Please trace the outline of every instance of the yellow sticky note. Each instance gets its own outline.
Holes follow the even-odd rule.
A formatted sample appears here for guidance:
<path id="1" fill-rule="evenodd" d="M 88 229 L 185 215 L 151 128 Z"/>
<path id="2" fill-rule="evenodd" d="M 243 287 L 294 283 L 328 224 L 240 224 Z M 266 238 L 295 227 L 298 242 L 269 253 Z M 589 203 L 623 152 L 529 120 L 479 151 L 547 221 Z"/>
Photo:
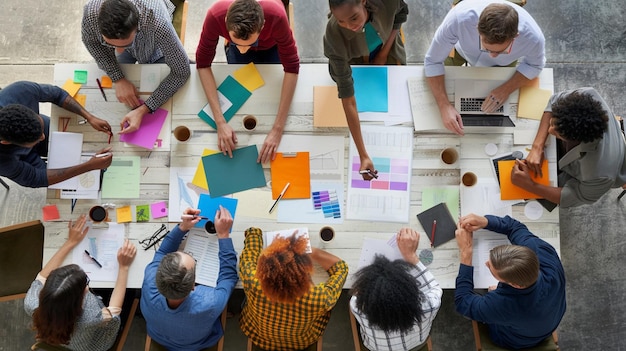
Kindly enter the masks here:
<path id="1" fill-rule="evenodd" d="M 338 97 L 338 91 L 336 86 L 313 86 L 313 127 L 348 127 L 347 122 L 341 101 Z"/>
<path id="2" fill-rule="evenodd" d="M 81 88 L 82 84 L 78 83 L 74 83 L 72 78 L 69 78 L 64 84 L 62 87 L 70 96 L 74 97 L 77 93 L 80 88 Z"/>
<path id="3" fill-rule="evenodd" d="M 517 117 L 539 120 L 541 119 L 545 108 L 552 94 L 550 90 L 535 88 L 537 87 L 521 87 L 519 95 L 519 105 Z"/>
<path id="4" fill-rule="evenodd" d="M 237 81 L 249 91 L 251 92 L 264 85 L 264 81 L 260 74 L 252 62 L 245 66 L 233 72 L 232 74 L 236 81 Z"/>
<path id="5" fill-rule="evenodd" d="M 84 94 L 76 94 L 76 96 L 74 96 L 75 99 L 81 106 L 86 107 L 86 100 L 87 96 Z"/>
<path id="6" fill-rule="evenodd" d="M 204 168 L 203 163 L 201 158 L 191 183 L 203 189 L 208 190 L 208 185 L 206 175 Z M 215 150 L 204 149 L 202 156 L 206 156 L 220 152 Z"/>
<path id="7" fill-rule="evenodd" d="M 124 207 L 120 207 L 116 208 L 117 223 L 122 223 L 131 222 L 132 220 L 132 215 L 131 206 L 122 206 Z"/>
<path id="8" fill-rule="evenodd" d="M 100 78 L 100 81 L 102 88 L 112 88 L 112 82 L 111 78 L 105 75 Z"/>

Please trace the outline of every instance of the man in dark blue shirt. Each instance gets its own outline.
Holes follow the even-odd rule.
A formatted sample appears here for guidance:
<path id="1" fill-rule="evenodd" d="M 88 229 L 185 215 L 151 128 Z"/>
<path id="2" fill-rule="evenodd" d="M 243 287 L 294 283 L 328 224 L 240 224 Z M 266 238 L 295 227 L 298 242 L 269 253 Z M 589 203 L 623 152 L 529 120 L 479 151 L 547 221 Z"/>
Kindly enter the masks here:
<path id="1" fill-rule="evenodd" d="M 40 158 L 47 155 L 48 149 L 49 117 L 39 114 L 39 102 L 49 102 L 81 116 L 96 130 L 111 134 L 111 128 L 108 122 L 98 118 L 84 109 L 77 101 L 61 88 L 51 85 L 22 81 L 10 84 L 0 91 L 0 175 L 8 178 L 25 187 L 46 187 L 50 184 L 54 184 L 95 169 L 105 169 L 111 164 L 112 154 L 104 157 L 92 158 L 88 161 L 79 165 L 60 169 L 47 170 L 46 165 Z M 106 148 L 99 153 L 111 151 Z"/>
<path id="2" fill-rule="evenodd" d="M 525 225 L 509 217 L 481 216 L 471 214 L 461 218 L 455 237 L 460 250 L 460 269 L 456 280 L 455 303 L 457 312 L 471 319 L 488 324 L 490 339 L 499 346 L 514 349 L 518 349 L 534 347 L 551 335 L 560 322 L 566 310 L 565 289 L 565 274 L 556 250 L 549 244 L 532 234 Z M 503 245 L 493 248 L 490 252 L 489 260 L 485 263 L 493 275 L 500 283 L 485 295 L 474 294 L 472 258 L 473 243 L 472 232 L 483 228 L 506 235 L 512 245 Z"/>

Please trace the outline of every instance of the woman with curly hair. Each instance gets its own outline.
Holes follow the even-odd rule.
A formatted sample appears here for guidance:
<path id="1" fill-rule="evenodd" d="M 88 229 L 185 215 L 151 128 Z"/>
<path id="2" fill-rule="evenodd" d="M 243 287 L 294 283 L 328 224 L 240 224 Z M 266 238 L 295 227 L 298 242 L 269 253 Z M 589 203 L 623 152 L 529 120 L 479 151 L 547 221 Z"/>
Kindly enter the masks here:
<path id="1" fill-rule="evenodd" d="M 442 289 L 428 269 L 420 262 L 416 252 L 419 241 L 419 233 L 409 228 L 402 228 L 397 235 L 397 241 L 403 260 L 392 261 L 382 256 L 377 255 L 371 264 L 360 269 L 355 275 L 350 303 L 350 308 L 360 327 L 361 350 L 382 351 L 416 351 L 425 348 L 432 324 L 441 304 Z"/>
<path id="2" fill-rule="evenodd" d="M 531 150 L 525 161 L 517 161 L 511 176 L 513 184 L 519 186 L 563 207 L 577 206 L 586 203 L 594 203 L 610 189 L 621 187 L 626 183 L 626 149 L 623 132 L 611 109 L 596 90 L 588 87 L 561 92 L 552 96 L 543 114 L 537 134 Z M 530 172 L 541 174 L 541 164 L 544 158 L 544 149 L 549 133 L 557 138 L 560 154 L 558 187 L 547 186 L 536 183 L 530 178 Z"/>
<path id="3" fill-rule="evenodd" d="M 338 300 L 348 272 L 348 266 L 342 259 L 322 250 L 313 247 L 311 254 L 307 253 L 308 239 L 296 234 L 286 238 L 277 237 L 267 248 L 263 249 L 263 240 L 262 231 L 258 228 L 249 228 L 245 233 L 244 249 L 241 255 L 239 266 L 240 274 L 246 298 L 246 302 L 241 315 L 240 325 L 243 331 L 251 340 L 255 350 L 313 350 L 318 339 L 323 334 L 330 317 L 330 311 Z M 313 263 L 318 263 L 330 276 L 326 282 L 315 285 L 312 280 Z"/>
<path id="4" fill-rule="evenodd" d="M 89 291 L 89 279 L 86 273 L 76 264 L 59 267 L 67 256 L 84 238 L 89 228 L 85 227 L 86 217 L 83 213 L 75 223 L 69 222 L 69 238 L 44 267 L 31 286 L 24 301 L 25 310 L 33 319 L 33 328 L 36 332 L 36 339 L 49 345 L 63 346 L 75 351 L 106 351 L 115 343 L 121 322 L 120 315 L 125 293 L 129 268 L 136 254 L 136 248 L 127 239 L 118 252 L 119 270 L 115 287 L 111 295 L 109 307 L 105 307 L 101 299 Z"/>

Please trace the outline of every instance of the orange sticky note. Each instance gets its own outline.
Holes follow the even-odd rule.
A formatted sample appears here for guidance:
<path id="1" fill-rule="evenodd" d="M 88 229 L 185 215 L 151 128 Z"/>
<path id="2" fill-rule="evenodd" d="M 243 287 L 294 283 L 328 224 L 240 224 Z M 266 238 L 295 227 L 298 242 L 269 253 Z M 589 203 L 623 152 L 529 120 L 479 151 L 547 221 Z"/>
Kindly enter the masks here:
<path id="1" fill-rule="evenodd" d="M 74 83 L 73 79 L 69 78 L 64 84 L 61 88 L 66 91 L 70 96 L 74 97 L 77 93 L 80 88 L 81 88 L 82 84 L 78 83 Z"/>
<path id="2" fill-rule="evenodd" d="M 102 88 L 112 88 L 112 82 L 111 78 L 105 75 L 100 78 L 100 81 Z"/>
<path id="3" fill-rule="evenodd" d="M 298 152 L 296 153 L 277 153 L 275 159 L 270 163 L 272 184 L 272 198 L 276 200 L 287 183 L 291 183 L 282 199 L 302 199 L 311 197 L 309 152 Z"/>
<path id="4" fill-rule="evenodd" d="M 510 200 L 533 199 L 541 198 L 541 196 L 525 190 L 511 183 L 511 177 L 512 171 L 515 164 L 515 160 L 506 160 L 504 161 L 499 161 L 498 166 L 501 194 L 501 200 Z M 542 178 L 532 172 L 530 172 L 532 180 L 537 183 L 545 185 L 549 185 L 548 162 L 544 159 L 542 166 Z"/>
<path id="5" fill-rule="evenodd" d="M 86 99 L 88 97 L 84 94 L 76 94 L 75 99 L 81 106 L 86 107 Z"/>
<path id="6" fill-rule="evenodd" d="M 336 86 L 314 86 L 313 97 L 313 123 L 314 127 L 348 127 L 347 122 L 341 101 L 338 97 L 338 91 Z"/>
<path id="7" fill-rule="evenodd" d="M 60 219 L 60 215 L 58 209 L 56 205 L 47 205 L 42 208 L 43 212 L 43 220 L 45 221 L 49 221 L 53 220 Z"/>
<path id="8" fill-rule="evenodd" d="M 201 158 L 198 165 L 195 173 L 191 183 L 205 190 L 208 190 L 208 185 L 205 170 L 203 164 L 202 158 Z M 215 150 L 204 149 L 202 156 L 206 156 L 220 152 Z"/>
<path id="9" fill-rule="evenodd" d="M 129 206 L 122 206 L 124 207 L 120 207 L 116 208 L 117 223 L 121 223 L 130 222 L 132 221 L 132 214 L 131 207 Z"/>

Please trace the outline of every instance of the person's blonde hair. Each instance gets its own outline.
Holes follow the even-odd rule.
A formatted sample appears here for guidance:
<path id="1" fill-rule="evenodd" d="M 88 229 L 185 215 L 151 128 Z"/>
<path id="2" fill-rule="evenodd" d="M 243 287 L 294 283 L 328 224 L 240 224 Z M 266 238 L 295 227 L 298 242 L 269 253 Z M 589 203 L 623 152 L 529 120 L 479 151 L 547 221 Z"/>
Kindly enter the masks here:
<path id="1" fill-rule="evenodd" d="M 539 272 L 539 261 L 535 252 L 527 247 L 516 245 L 501 245 L 490 250 L 490 263 L 493 269 L 495 269 L 499 277 L 507 283 L 517 285 L 523 288 L 529 287 L 535 283 L 538 278 Z"/>

